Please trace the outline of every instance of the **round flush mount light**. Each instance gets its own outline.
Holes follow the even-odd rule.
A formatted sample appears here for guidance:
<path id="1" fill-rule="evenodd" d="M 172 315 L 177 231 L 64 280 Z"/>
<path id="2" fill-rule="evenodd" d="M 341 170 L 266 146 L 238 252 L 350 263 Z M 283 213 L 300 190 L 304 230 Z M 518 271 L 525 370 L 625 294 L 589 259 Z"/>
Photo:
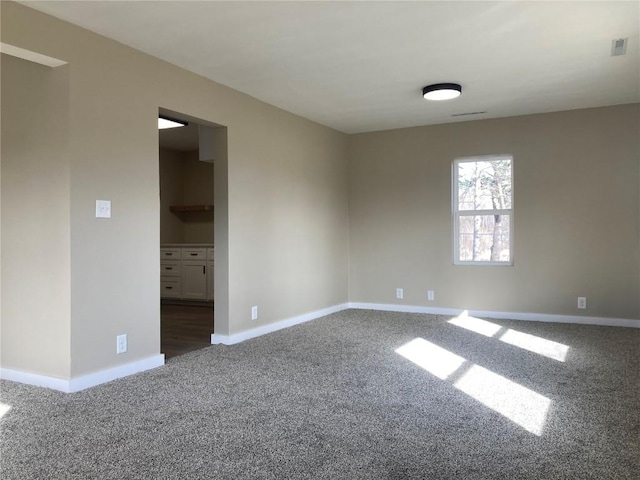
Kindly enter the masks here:
<path id="1" fill-rule="evenodd" d="M 423 97 L 427 100 L 433 100 L 437 101 L 442 100 L 447 100 L 455 98 L 461 95 L 461 85 L 454 83 L 440 83 L 427 86 L 423 87 Z"/>

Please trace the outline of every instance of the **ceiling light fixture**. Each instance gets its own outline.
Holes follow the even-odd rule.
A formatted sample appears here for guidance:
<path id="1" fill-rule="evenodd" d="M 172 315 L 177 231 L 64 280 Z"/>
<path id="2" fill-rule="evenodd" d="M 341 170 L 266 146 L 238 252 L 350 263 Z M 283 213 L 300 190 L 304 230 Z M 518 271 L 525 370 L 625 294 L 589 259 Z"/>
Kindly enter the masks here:
<path id="1" fill-rule="evenodd" d="M 169 118 L 164 116 L 158 116 L 158 129 L 165 129 L 181 127 L 187 126 L 188 122 L 183 121 Z"/>
<path id="2" fill-rule="evenodd" d="M 454 83 L 440 83 L 427 86 L 423 87 L 423 97 L 427 100 L 433 100 L 437 101 L 442 100 L 447 100 L 455 98 L 461 95 L 462 90 L 461 85 Z"/>

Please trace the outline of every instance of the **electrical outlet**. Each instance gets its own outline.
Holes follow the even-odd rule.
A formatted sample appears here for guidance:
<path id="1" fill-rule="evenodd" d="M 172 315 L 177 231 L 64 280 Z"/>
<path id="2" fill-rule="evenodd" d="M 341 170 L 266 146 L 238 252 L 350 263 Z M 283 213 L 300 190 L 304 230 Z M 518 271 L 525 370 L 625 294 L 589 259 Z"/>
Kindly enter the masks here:
<path id="1" fill-rule="evenodd" d="M 397 288 L 396 291 L 396 298 L 399 299 L 403 299 L 403 289 L 401 288 Z"/>
<path id="2" fill-rule="evenodd" d="M 117 338 L 117 354 L 127 353 L 127 336 L 128 335 L 124 334 L 122 335 L 118 335 Z"/>
<path id="3" fill-rule="evenodd" d="M 257 306 L 253 306 L 251 309 L 251 320 L 257 320 L 258 318 L 258 308 Z"/>
<path id="4" fill-rule="evenodd" d="M 427 293 L 427 297 L 428 301 L 434 301 L 434 291 L 432 290 L 428 290 Z"/>
<path id="5" fill-rule="evenodd" d="M 587 307 L 587 301 L 586 297 L 578 297 L 577 302 L 577 308 L 580 309 L 586 309 Z"/>

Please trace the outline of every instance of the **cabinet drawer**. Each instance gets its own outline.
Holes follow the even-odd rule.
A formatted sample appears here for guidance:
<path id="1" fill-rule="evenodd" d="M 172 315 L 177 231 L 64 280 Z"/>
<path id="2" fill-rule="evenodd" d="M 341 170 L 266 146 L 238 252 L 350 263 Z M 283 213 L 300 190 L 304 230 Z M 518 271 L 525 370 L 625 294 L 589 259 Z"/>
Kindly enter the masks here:
<path id="1" fill-rule="evenodd" d="M 206 249 L 207 255 L 207 260 L 212 261 L 214 260 L 215 254 L 214 256 L 215 250 L 214 248 L 208 248 Z"/>
<path id="2" fill-rule="evenodd" d="M 182 260 L 198 260 L 202 259 L 202 260 L 206 259 L 206 248 L 182 248 Z"/>
<path id="3" fill-rule="evenodd" d="M 176 277 L 166 278 L 166 277 L 161 279 L 161 298 L 181 298 L 182 294 L 181 289 L 181 277 Z"/>
<path id="4" fill-rule="evenodd" d="M 163 260 L 161 263 L 161 277 L 170 276 L 168 277 L 175 276 L 181 276 L 181 261 L 177 260 L 178 261 L 173 261 Z"/>
<path id="5" fill-rule="evenodd" d="M 181 257 L 181 249 L 179 248 L 162 248 L 161 247 L 160 252 L 161 259 L 174 259 L 179 260 Z"/>

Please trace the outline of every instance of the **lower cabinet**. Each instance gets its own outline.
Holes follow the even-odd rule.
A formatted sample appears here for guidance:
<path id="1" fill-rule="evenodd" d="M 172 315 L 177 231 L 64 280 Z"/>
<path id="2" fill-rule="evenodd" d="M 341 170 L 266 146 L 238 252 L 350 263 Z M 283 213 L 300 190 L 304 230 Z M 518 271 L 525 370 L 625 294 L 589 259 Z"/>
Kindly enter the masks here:
<path id="1" fill-rule="evenodd" d="M 188 260 L 183 260 L 182 265 L 182 298 L 192 300 L 207 300 L 207 286 L 206 263 L 205 261 Z"/>
<path id="2" fill-rule="evenodd" d="M 177 260 L 171 259 L 165 260 L 167 252 L 162 252 L 166 254 L 161 260 L 161 298 L 181 298 L 181 282 L 182 284 L 181 267 L 182 263 L 179 259 Z M 180 255 L 173 252 L 169 252 L 173 255 Z"/>
<path id="3" fill-rule="evenodd" d="M 213 301 L 214 291 L 213 279 L 214 275 L 214 248 L 194 248 L 190 246 L 183 247 L 161 248 L 161 298 L 207 301 Z"/>
<path id="4" fill-rule="evenodd" d="M 181 278 L 177 277 L 169 279 L 161 279 L 161 298 L 181 298 Z"/>

